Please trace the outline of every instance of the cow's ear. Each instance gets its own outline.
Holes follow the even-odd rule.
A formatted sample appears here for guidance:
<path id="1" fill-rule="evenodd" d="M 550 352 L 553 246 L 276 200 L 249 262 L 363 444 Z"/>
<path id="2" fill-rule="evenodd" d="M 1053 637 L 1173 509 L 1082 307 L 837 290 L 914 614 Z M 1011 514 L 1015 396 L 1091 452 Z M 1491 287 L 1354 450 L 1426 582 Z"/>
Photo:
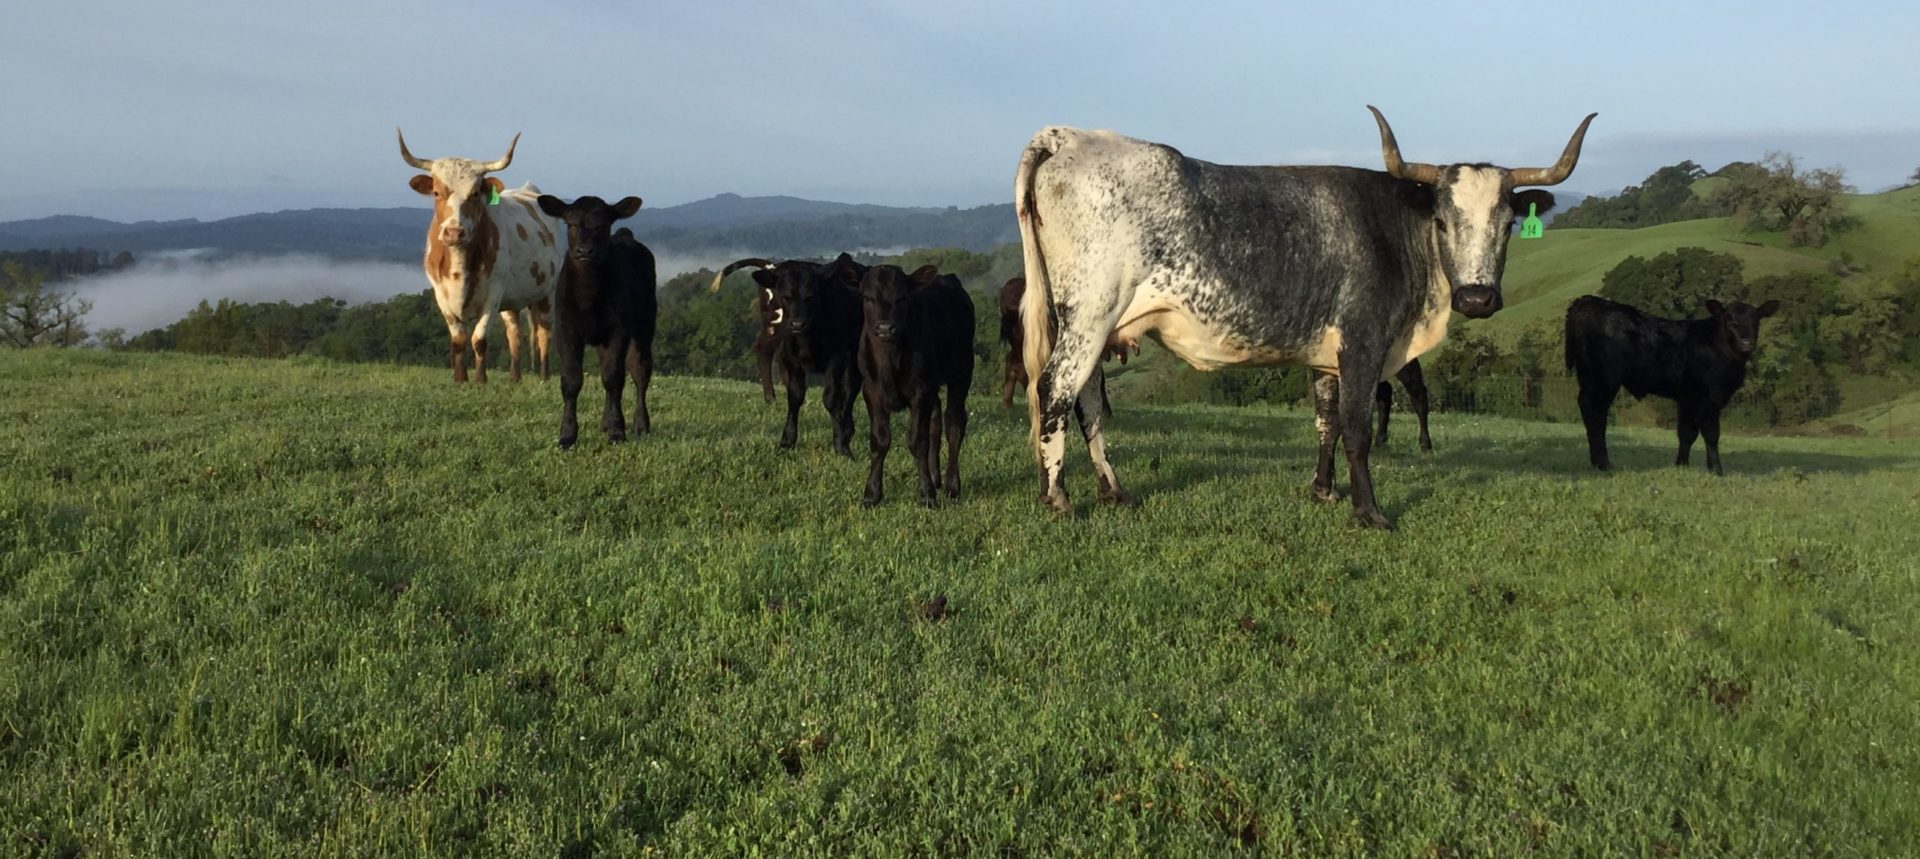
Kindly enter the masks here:
<path id="1" fill-rule="evenodd" d="M 409 186 L 418 193 L 424 195 L 432 195 L 434 192 L 434 180 L 432 176 L 423 174 L 412 177 L 409 181 Z"/>
<path id="2" fill-rule="evenodd" d="M 937 266 L 929 264 L 921 267 L 913 272 L 910 276 L 911 280 L 920 285 L 926 285 L 931 283 L 939 277 L 939 272 Z"/>
<path id="3" fill-rule="evenodd" d="M 756 282 L 768 295 L 771 300 L 773 290 L 776 285 L 775 273 L 769 269 L 756 269 L 750 275 Z"/>
<path id="4" fill-rule="evenodd" d="M 1767 318 L 1773 316 L 1778 312 L 1780 304 L 1778 300 L 1768 300 L 1761 305 L 1756 309 L 1757 315 L 1761 318 Z"/>
<path id="5" fill-rule="evenodd" d="M 568 204 L 556 196 L 545 194 L 538 196 L 537 203 L 542 212 L 552 217 L 564 219 L 568 208 Z"/>
<path id="6" fill-rule="evenodd" d="M 505 190 L 505 184 L 499 179 L 492 176 L 487 176 L 482 185 L 496 194 Z"/>
<path id="7" fill-rule="evenodd" d="M 1725 315 L 1725 309 L 1721 302 L 1709 298 L 1705 303 L 1705 308 L 1713 317 L 1719 317 Z"/>
<path id="8" fill-rule="evenodd" d="M 1511 193 L 1510 201 L 1513 211 L 1523 217 L 1529 211 L 1528 206 L 1533 205 L 1535 214 L 1544 214 L 1551 210 L 1555 204 L 1555 199 L 1551 193 L 1542 189 L 1533 188 Z"/>
<path id="9" fill-rule="evenodd" d="M 635 196 L 627 196 L 613 207 L 617 219 L 630 218 L 639 211 L 642 206 L 642 199 Z"/>
<path id="10" fill-rule="evenodd" d="M 858 291 L 863 273 L 848 254 L 843 253 L 835 261 L 832 277 L 844 285 Z"/>

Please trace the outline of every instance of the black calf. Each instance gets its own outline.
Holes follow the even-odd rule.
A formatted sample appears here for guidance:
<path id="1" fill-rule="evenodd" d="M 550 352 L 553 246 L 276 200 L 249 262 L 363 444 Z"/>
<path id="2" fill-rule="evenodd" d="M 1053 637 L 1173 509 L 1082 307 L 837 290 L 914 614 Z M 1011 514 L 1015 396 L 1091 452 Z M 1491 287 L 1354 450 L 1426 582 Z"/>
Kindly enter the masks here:
<path id="1" fill-rule="evenodd" d="M 946 387 L 945 427 L 948 446 L 944 488 L 950 498 L 960 496 L 959 454 L 967 426 L 966 398 L 972 380 L 974 315 L 973 304 L 955 275 L 939 275 L 933 266 L 924 266 L 909 276 L 896 266 L 882 265 L 870 269 L 861 280 L 860 293 L 864 311 L 859 350 L 860 371 L 870 419 L 871 468 L 862 504 L 869 507 L 882 501 L 884 463 L 891 444 L 891 412 L 909 409 L 909 444 L 919 473 L 919 497 L 923 505 L 934 506 L 940 469 L 941 405 L 939 388 Z"/>
<path id="2" fill-rule="evenodd" d="M 1755 348 L 1760 320 L 1775 314 L 1779 303 L 1771 300 L 1756 308 L 1743 302 L 1706 301 L 1708 319 L 1674 320 L 1649 315 L 1633 307 L 1588 295 L 1571 303 L 1566 316 L 1565 351 L 1567 367 L 1577 375 L 1580 389 L 1579 400 L 1594 468 L 1610 469 L 1605 437 L 1607 413 L 1621 386 L 1636 398 L 1655 395 L 1675 400 L 1678 406 L 1678 452 L 1675 465 L 1687 465 L 1695 436 L 1705 436 L 1708 469 L 1723 475 L 1718 449 L 1720 413 L 1744 382 L 1746 366 Z"/>
<path id="3" fill-rule="evenodd" d="M 590 195 L 568 203 L 548 194 L 537 199 L 542 211 L 567 223 L 568 250 L 556 287 L 552 344 L 559 359 L 563 408 L 558 445 L 570 449 L 577 440 L 576 403 L 583 384 L 583 351 L 588 343 L 598 347 L 600 375 L 606 398 L 601 425 L 611 442 L 624 441 L 627 429 L 621 399 L 627 374 L 633 378 L 636 396 L 633 426 L 638 433 L 651 431 L 646 397 L 651 375 L 652 349 L 657 317 L 656 275 L 654 255 L 625 228 L 609 235 L 613 221 L 633 216 L 643 204 L 639 197 L 627 197 L 614 206 Z"/>

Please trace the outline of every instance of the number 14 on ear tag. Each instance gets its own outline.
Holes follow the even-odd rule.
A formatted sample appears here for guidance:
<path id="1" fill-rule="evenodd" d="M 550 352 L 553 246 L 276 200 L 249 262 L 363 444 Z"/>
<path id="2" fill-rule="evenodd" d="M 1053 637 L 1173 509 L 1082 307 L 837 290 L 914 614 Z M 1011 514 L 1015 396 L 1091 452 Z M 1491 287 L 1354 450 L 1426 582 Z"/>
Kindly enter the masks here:
<path id="1" fill-rule="evenodd" d="M 1543 237 L 1543 224 L 1536 214 L 1537 204 L 1530 202 L 1528 216 L 1523 220 L 1520 233 L 1520 237 L 1524 239 L 1537 239 Z"/>

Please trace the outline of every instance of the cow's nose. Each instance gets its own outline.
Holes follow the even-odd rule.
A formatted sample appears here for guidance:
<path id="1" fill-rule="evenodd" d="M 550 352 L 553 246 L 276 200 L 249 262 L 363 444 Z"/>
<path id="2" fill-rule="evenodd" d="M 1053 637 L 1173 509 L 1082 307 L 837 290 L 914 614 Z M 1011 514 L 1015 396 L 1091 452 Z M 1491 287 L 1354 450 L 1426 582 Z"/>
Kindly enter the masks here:
<path id="1" fill-rule="evenodd" d="M 457 227 L 447 227 L 442 230 L 442 238 L 444 242 L 451 244 L 457 244 L 463 241 L 465 236 L 464 229 Z"/>
<path id="2" fill-rule="evenodd" d="M 895 326 L 890 323 L 877 323 L 874 328 L 875 335 L 882 339 L 892 339 L 895 333 Z"/>
<path id="3" fill-rule="evenodd" d="M 1455 310 L 1470 318 L 1487 318 L 1502 308 L 1503 302 L 1500 290 L 1495 287 L 1483 285 L 1470 285 L 1455 289 L 1452 296 L 1452 305 Z"/>

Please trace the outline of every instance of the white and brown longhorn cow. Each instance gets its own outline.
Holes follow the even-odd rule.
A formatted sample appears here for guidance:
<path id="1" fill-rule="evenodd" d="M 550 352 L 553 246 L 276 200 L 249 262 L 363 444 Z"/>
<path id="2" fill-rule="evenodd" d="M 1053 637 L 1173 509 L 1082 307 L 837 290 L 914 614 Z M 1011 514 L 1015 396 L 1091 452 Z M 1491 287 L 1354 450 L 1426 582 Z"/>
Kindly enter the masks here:
<path id="1" fill-rule="evenodd" d="M 554 286 L 565 249 L 559 238 L 565 226 L 538 210 L 539 189 L 530 183 L 509 191 L 492 173 L 503 170 L 511 163 L 518 134 L 498 161 L 481 162 L 463 158 L 420 159 L 412 155 L 399 134 L 400 153 L 407 164 L 427 172 L 408 181 L 411 188 L 434 199 L 434 214 L 429 226 L 423 265 L 450 335 L 450 359 L 456 383 L 469 380 L 464 358 L 470 347 L 474 357 L 474 382 L 486 383 L 487 355 L 486 323 L 495 312 L 501 315 L 510 354 L 509 370 L 513 381 L 520 381 L 520 310 L 530 311 L 532 358 L 543 381 L 548 377 L 549 313 Z"/>
<path id="2" fill-rule="evenodd" d="M 1077 412 L 1105 502 L 1128 501 L 1106 456 L 1098 383 L 1102 353 L 1148 335 L 1200 370 L 1290 363 L 1314 368 L 1320 448 L 1311 494 L 1331 501 L 1335 442 L 1346 447 L 1354 515 L 1365 526 L 1392 527 L 1375 502 L 1368 466 L 1369 416 L 1376 384 L 1443 340 L 1451 311 L 1485 318 L 1501 308 L 1500 283 L 1513 213 L 1553 205 L 1549 192 L 1516 188 L 1557 184 L 1572 173 L 1591 114 L 1580 126 L 1553 168 L 1510 169 L 1484 164 L 1429 165 L 1403 162 L 1390 128 L 1376 109 L 1386 172 L 1345 167 L 1223 166 L 1186 157 L 1173 148 L 1107 132 L 1049 126 L 1033 137 L 1019 160 L 1014 189 L 1025 255 L 1026 292 L 1022 309 L 1033 440 L 1039 463 L 1043 502 L 1057 510 L 1071 509 L 1061 481 L 1066 426 Z"/>

